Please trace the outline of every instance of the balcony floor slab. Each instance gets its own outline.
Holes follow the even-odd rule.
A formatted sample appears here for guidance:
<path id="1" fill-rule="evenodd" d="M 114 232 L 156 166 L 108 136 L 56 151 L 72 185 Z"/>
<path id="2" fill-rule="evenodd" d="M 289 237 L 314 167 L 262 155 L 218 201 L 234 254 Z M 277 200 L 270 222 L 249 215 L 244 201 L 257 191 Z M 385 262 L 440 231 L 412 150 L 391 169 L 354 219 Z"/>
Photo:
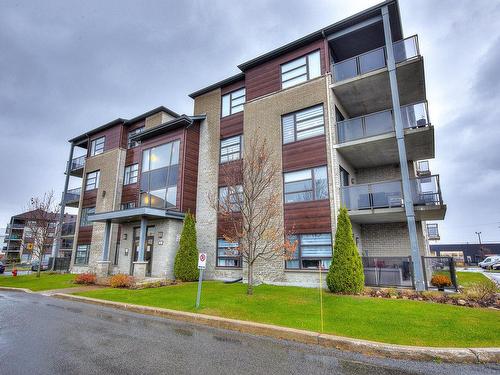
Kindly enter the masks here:
<path id="1" fill-rule="evenodd" d="M 349 215 L 352 222 L 360 224 L 385 223 L 396 222 L 406 222 L 406 217 L 404 207 L 394 207 L 392 208 L 383 208 L 360 210 L 355 210 L 349 211 Z M 446 212 L 446 205 L 436 206 L 415 206 L 415 217 L 416 221 L 439 220 L 443 220 Z"/>

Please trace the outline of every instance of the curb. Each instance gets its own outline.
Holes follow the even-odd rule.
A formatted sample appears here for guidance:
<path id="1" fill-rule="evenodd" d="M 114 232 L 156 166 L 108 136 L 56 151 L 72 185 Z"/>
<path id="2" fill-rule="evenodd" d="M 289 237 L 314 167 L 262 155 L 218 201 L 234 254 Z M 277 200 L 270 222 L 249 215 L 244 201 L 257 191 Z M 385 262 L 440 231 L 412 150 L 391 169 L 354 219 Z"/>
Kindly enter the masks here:
<path id="1" fill-rule="evenodd" d="M 332 348 L 374 356 L 396 359 L 427 361 L 439 361 L 453 363 L 500 363 L 500 348 L 443 348 L 421 347 L 379 343 L 365 340 L 355 339 L 272 325 L 219 317 L 195 313 L 115 302 L 61 293 L 56 293 L 51 296 L 61 299 L 81 302 L 120 309 L 126 311 L 150 315 L 222 329 L 280 339 L 284 339 L 306 344 L 313 344 L 328 348 Z"/>
<path id="2" fill-rule="evenodd" d="M 10 287 L 1 287 L 0 285 L 0 291 L 4 290 L 5 291 L 16 291 L 28 293 L 38 293 L 28 289 L 24 288 Z"/>

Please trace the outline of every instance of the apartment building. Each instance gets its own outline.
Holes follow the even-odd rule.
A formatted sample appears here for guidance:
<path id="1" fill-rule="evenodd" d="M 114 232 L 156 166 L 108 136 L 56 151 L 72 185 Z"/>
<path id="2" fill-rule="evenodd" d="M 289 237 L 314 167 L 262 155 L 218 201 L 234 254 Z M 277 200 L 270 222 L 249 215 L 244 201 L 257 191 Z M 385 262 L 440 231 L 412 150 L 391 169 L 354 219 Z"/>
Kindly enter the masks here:
<path id="1" fill-rule="evenodd" d="M 11 219 L 5 230 L 4 244 L 3 249 L 6 259 L 24 262 L 30 262 L 32 257 L 27 245 L 32 242 L 31 229 L 33 225 L 30 226 L 28 222 L 39 215 L 33 215 L 32 212 L 25 212 L 11 217 Z M 61 238 L 61 245 L 57 255 L 59 257 L 70 257 L 73 249 L 73 242 L 74 230 L 76 219 L 76 215 L 72 215 L 66 213 L 63 218 L 62 228 L 60 232 Z M 54 229 L 53 239 L 47 244 L 45 252 L 45 258 L 50 257 L 54 246 L 55 246 L 56 234 L 60 231 L 56 230 L 58 223 L 58 216 L 54 214 L 51 224 Z"/>
<path id="2" fill-rule="evenodd" d="M 442 199 L 438 176 L 430 173 L 427 160 L 435 157 L 434 129 L 430 122 L 426 97 L 423 57 L 420 53 L 417 36 L 404 37 L 397 1 L 387 1 L 239 65 L 240 73 L 190 94 L 194 102 L 194 116 L 178 115 L 163 106 L 131 120 L 119 119 L 72 139 L 66 186 L 70 175 L 82 178 L 81 187 L 66 192 L 66 204 L 80 207 L 72 267 L 74 272 L 93 270 L 104 273 L 125 272 L 141 277 L 171 277 L 178 238 L 184 213 L 188 210 L 196 213 L 199 249 L 208 253 L 206 277 L 213 279 L 233 279 L 244 277 L 244 265 L 235 248 L 237 244 L 225 242 L 221 234 L 222 223 L 207 197 L 225 193 L 221 169 L 241 162 L 246 136 L 255 132 L 264 135 L 282 169 L 282 178 L 273 185 L 282 195 L 279 225 L 292 232 L 299 245 L 293 259 L 258 262 L 254 278 L 259 282 L 292 285 L 316 285 L 319 280 L 318 268 L 329 266 L 338 210 L 342 206 L 347 207 L 353 226 L 355 241 L 365 261 L 365 278 L 370 280 L 382 261 L 395 284 L 424 289 L 420 256 L 429 254 L 427 221 L 443 220 L 447 209 Z M 86 150 L 84 157 L 72 159 L 75 146 Z"/>

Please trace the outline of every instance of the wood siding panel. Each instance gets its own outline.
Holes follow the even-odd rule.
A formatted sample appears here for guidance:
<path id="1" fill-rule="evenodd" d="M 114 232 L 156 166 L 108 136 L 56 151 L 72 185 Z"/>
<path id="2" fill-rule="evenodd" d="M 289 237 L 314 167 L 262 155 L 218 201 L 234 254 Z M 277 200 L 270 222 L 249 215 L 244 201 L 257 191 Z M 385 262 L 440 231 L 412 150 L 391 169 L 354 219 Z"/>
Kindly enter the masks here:
<path id="1" fill-rule="evenodd" d="M 244 87 L 245 85 L 245 79 L 238 81 L 228 85 L 221 87 L 221 95 L 225 95 L 226 94 Z"/>
<path id="2" fill-rule="evenodd" d="M 111 150 L 115 148 L 121 147 L 122 143 L 123 124 L 118 124 L 97 134 L 92 135 L 89 140 L 89 144 L 87 152 L 87 156 L 91 157 L 90 156 L 91 146 L 91 141 L 101 137 L 105 136 L 104 152 Z"/>
<path id="3" fill-rule="evenodd" d="M 199 152 L 200 132 L 200 125 L 197 122 L 185 130 L 185 144 L 182 171 L 182 182 L 180 188 L 181 194 L 178 194 L 181 200 L 180 207 L 182 212 L 186 212 L 189 211 L 194 214 L 196 213 L 196 201 L 197 193 L 198 171 Z"/>
<path id="4" fill-rule="evenodd" d="M 243 111 L 232 115 L 221 118 L 220 123 L 220 138 L 226 138 L 232 136 L 238 135 L 243 133 L 243 129 L 244 115 Z"/>
<path id="5" fill-rule="evenodd" d="M 125 185 L 123 186 L 122 191 L 121 202 L 122 204 L 130 202 L 135 202 L 137 207 L 139 203 L 139 198 L 140 184 L 138 183 L 132 183 L 134 184 Z"/>
<path id="6" fill-rule="evenodd" d="M 236 221 L 236 225 L 241 225 L 243 219 L 240 213 L 234 213 L 234 218 L 232 219 L 225 218 L 218 214 L 217 227 L 217 237 L 222 239 L 224 235 L 233 235 L 235 234 L 234 225 Z"/>
<path id="7" fill-rule="evenodd" d="M 82 245 L 91 244 L 91 242 L 93 226 L 83 226 L 79 228 L 79 229 L 77 241 L 77 245 Z"/>
<path id="8" fill-rule="evenodd" d="M 219 187 L 226 186 L 229 184 L 241 184 L 243 180 L 242 171 L 243 164 L 242 166 L 243 160 L 238 160 L 222 164 L 219 165 L 218 185 Z"/>
<path id="9" fill-rule="evenodd" d="M 96 205 L 96 201 L 97 197 L 98 189 L 92 189 L 94 190 L 86 191 L 84 192 L 82 204 L 82 208 L 85 207 L 95 207 Z"/>
<path id="10" fill-rule="evenodd" d="M 326 139 L 325 135 L 319 136 L 299 141 L 283 145 L 282 164 L 283 162 L 283 171 L 286 172 L 294 170 L 298 170 L 327 164 L 327 158 Z"/>
<path id="11" fill-rule="evenodd" d="M 299 234 L 316 233 L 322 233 L 331 232 L 331 217 L 329 200 L 319 200 L 315 201 L 290 203 L 284 204 L 284 214 L 285 230 Z"/>
<path id="12" fill-rule="evenodd" d="M 247 101 L 254 99 L 267 94 L 281 90 L 281 73 L 280 68 L 281 64 L 285 63 L 292 60 L 319 49 L 320 50 L 321 74 L 326 73 L 325 45 L 322 38 L 308 45 L 278 57 L 253 68 L 249 69 L 245 72 L 246 98 Z"/>

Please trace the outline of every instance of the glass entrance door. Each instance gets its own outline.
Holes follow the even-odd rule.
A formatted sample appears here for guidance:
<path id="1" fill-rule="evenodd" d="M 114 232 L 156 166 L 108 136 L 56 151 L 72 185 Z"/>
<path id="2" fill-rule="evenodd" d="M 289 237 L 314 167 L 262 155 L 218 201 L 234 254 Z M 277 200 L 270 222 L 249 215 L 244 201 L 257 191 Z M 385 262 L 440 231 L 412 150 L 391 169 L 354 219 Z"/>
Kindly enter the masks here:
<path id="1" fill-rule="evenodd" d="M 153 256 L 154 234 L 154 226 L 148 226 L 147 228 L 145 244 L 144 245 L 144 261 L 147 262 L 146 269 L 146 276 L 149 277 L 151 276 L 152 264 Z M 140 232 L 140 227 L 135 227 L 133 231 L 133 235 L 132 254 L 130 268 L 130 274 L 133 275 L 134 267 L 134 262 L 138 261 L 139 254 Z"/>

